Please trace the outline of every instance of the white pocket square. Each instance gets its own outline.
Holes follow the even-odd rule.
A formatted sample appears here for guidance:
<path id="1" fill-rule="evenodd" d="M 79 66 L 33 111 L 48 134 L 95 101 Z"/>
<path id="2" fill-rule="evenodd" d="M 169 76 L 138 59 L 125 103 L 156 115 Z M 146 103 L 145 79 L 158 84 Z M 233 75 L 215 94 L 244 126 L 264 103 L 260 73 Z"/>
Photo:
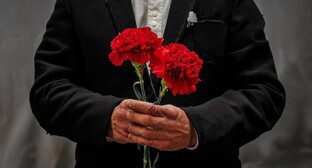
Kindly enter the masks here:
<path id="1" fill-rule="evenodd" d="M 192 10 L 191 12 L 190 10 L 189 15 L 187 19 L 187 27 L 194 25 L 195 22 L 196 24 L 198 20 L 197 19 L 196 12 L 195 14 Z"/>

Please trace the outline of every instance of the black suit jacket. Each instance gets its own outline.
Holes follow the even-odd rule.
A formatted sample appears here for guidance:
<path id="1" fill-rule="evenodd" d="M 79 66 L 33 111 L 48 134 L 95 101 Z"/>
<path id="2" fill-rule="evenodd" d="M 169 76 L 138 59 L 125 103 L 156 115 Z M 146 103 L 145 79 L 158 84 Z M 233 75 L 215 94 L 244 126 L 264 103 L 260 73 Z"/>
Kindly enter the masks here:
<path id="1" fill-rule="evenodd" d="M 177 42 L 185 44 L 192 50 L 196 51 L 204 62 L 200 75 L 201 82 L 197 85 L 197 92 L 187 96 L 174 96 L 167 94 L 162 103 L 169 103 L 183 108 L 197 131 L 199 139 L 199 148 L 193 151 L 183 150 L 172 152 L 160 152 L 159 168 L 176 167 L 204 168 L 241 167 L 238 157 L 239 147 L 254 139 L 266 131 L 270 130 L 279 118 L 283 110 L 285 102 L 285 95 L 284 90 L 276 75 L 274 63 L 268 42 L 265 37 L 263 17 L 252 0 L 172 0 L 170 12 L 164 35 L 165 43 Z M 135 144 L 123 145 L 107 142 L 105 138 L 112 111 L 124 98 L 135 98 L 132 88 L 132 83 L 137 79 L 130 63 L 125 63 L 120 67 L 116 67 L 111 64 L 108 58 L 110 51 L 110 42 L 119 32 L 128 27 L 136 27 L 130 0 L 57 0 L 54 11 L 47 25 L 46 32 L 35 56 L 35 81 L 30 94 L 30 101 L 33 112 L 40 124 L 49 134 L 63 136 L 77 143 L 76 154 L 76 168 L 86 167 L 90 168 L 105 167 L 129 167 L 133 168 L 142 166 L 141 154 L 137 149 Z M 186 23 L 189 11 L 196 13 L 199 22 L 188 28 Z"/>

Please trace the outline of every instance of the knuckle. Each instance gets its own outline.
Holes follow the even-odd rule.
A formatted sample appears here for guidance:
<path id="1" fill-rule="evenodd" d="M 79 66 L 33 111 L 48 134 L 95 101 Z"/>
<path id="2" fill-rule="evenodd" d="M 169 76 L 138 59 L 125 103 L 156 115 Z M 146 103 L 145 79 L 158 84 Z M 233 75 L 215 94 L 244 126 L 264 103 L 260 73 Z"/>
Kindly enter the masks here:
<path id="1" fill-rule="evenodd" d="M 153 105 L 152 108 L 153 112 L 156 113 L 157 113 L 158 109 L 159 109 L 157 105 Z"/>
<path id="2" fill-rule="evenodd" d="M 158 111 L 158 106 L 153 104 L 151 104 L 150 106 L 149 104 L 148 111 L 151 115 L 157 115 Z"/>
<path id="3" fill-rule="evenodd" d="M 155 131 L 150 130 L 146 132 L 146 138 L 150 139 L 154 139 L 158 137 L 159 137 L 158 133 L 153 132 Z"/>
<path id="4" fill-rule="evenodd" d="M 112 121 L 111 126 L 112 129 L 116 129 L 117 125 L 118 122 L 116 121 Z"/>
<path id="5" fill-rule="evenodd" d="M 168 138 L 169 137 L 166 131 L 164 130 L 160 130 L 160 134 L 163 135 L 163 136 Z"/>
<path id="6" fill-rule="evenodd" d="M 152 120 L 150 116 L 146 116 L 143 121 L 143 124 L 146 125 L 150 124 Z"/>
<path id="7" fill-rule="evenodd" d="M 129 100 L 125 99 L 127 100 L 123 100 L 120 104 L 120 106 L 125 107 L 127 107 L 129 103 Z"/>
<path id="8" fill-rule="evenodd" d="M 132 112 L 130 109 L 128 112 L 127 110 L 126 117 L 127 119 L 131 121 L 132 121 L 133 117 Z"/>
<path id="9" fill-rule="evenodd" d="M 157 119 L 150 117 L 148 118 L 150 118 L 148 124 L 148 125 L 152 127 L 158 125 L 159 121 Z"/>
<path id="10" fill-rule="evenodd" d="M 139 142 L 144 145 L 148 146 L 152 146 L 153 145 L 153 141 L 151 140 L 143 139 L 142 138 Z"/>
<path id="11" fill-rule="evenodd" d="M 146 138 L 150 138 L 151 135 L 150 134 L 148 131 L 144 131 L 142 134 L 143 137 Z"/>
<path id="12" fill-rule="evenodd" d="M 146 112 L 150 112 L 154 111 L 154 105 L 148 105 L 146 109 Z"/>
<path id="13" fill-rule="evenodd" d="M 143 145 L 147 145 L 147 144 L 146 140 L 142 139 L 141 139 L 137 141 L 138 143 Z"/>
<path id="14" fill-rule="evenodd" d="M 125 130 L 129 132 L 133 131 L 132 130 L 132 128 L 130 124 L 131 123 L 127 123 L 125 126 Z"/>
<path id="15" fill-rule="evenodd" d="M 155 141 L 153 140 L 149 140 L 148 142 L 148 146 L 153 146 Z"/>
<path id="16" fill-rule="evenodd" d="M 115 112 L 114 115 L 114 119 L 118 120 L 122 120 L 125 116 L 125 114 L 123 110 L 119 110 Z"/>

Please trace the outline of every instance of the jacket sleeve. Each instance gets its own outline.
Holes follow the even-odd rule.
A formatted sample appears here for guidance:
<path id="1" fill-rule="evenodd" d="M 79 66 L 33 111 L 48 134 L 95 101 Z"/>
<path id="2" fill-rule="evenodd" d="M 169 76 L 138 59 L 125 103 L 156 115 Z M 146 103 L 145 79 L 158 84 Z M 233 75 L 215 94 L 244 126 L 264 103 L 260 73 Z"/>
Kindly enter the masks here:
<path id="1" fill-rule="evenodd" d="M 47 24 L 46 31 L 40 45 L 35 54 L 35 81 L 30 92 L 30 102 L 33 113 L 40 124 L 49 134 L 63 136 L 68 138 L 74 141 L 101 147 L 105 147 L 106 143 L 105 139 L 107 126 L 112 112 L 115 106 L 120 103 L 121 99 L 110 95 L 101 95 L 87 90 L 84 86 L 84 60 L 80 44 L 77 36 L 66 0 L 57 0 L 53 14 Z"/>
<path id="2" fill-rule="evenodd" d="M 273 57 L 267 40 L 264 33 L 264 20 L 258 8 L 252 0 L 236 0 L 233 9 L 228 31 L 226 47 L 225 64 L 225 71 L 228 90 L 220 96 L 216 97 L 205 103 L 197 106 L 183 108 L 186 112 L 193 124 L 199 136 L 199 149 L 211 151 L 230 149 L 235 149 L 253 140 L 266 131 L 270 130 L 279 119 L 285 105 L 285 92 L 283 87 L 279 81 L 276 72 Z"/>

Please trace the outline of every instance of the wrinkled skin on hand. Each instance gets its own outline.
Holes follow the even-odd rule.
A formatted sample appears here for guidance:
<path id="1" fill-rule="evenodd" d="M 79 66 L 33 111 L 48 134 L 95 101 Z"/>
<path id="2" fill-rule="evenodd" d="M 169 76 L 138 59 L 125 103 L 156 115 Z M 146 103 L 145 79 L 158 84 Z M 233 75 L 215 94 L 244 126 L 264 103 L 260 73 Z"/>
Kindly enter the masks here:
<path id="1" fill-rule="evenodd" d="M 121 102 L 114 110 L 111 117 L 111 122 L 107 134 L 111 139 L 121 144 L 134 143 L 155 148 L 162 151 L 175 151 L 195 145 L 197 141 L 195 131 L 185 112 L 181 109 L 172 105 L 155 105 L 151 103 L 130 99 L 128 99 Z"/>

